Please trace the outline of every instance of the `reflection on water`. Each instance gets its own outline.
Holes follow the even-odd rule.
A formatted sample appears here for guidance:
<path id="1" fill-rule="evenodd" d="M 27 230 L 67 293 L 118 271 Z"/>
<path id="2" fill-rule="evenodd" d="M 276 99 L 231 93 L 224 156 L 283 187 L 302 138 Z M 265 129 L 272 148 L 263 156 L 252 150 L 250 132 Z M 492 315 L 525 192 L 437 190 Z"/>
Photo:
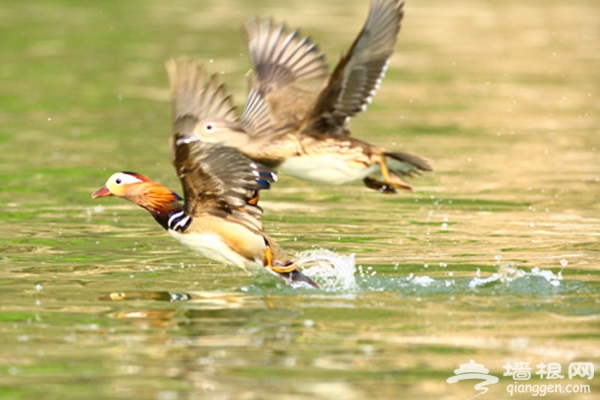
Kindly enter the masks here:
<path id="1" fill-rule="evenodd" d="M 398 47 L 385 80 L 368 112 L 351 122 L 356 135 L 391 148 L 424 154 L 434 162 L 436 173 L 413 180 L 417 192 L 385 197 L 354 185 L 331 188 L 306 184 L 284 176 L 262 197 L 266 230 L 324 286 L 320 290 L 291 288 L 270 274 L 250 276 L 238 269 L 210 263 L 178 245 L 133 204 L 99 203 L 88 196 L 113 171 L 136 170 L 176 190 L 179 184 L 170 165 L 166 141 L 171 128 L 164 61 L 186 53 L 211 61 L 210 70 L 222 73 L 239 104 L 244 95 L 247 63 L 238 26 L 251 14 L 270 15 L 301 26 L 332 56 L 347 48 L 369 8 L 365 1 L 287 2 L 158 1 L 102 2 L 92 6 L 59 0 L 29 2 L 0 11 L 3 49 L 0 125 L 1 174 L 0 275 L 0 398 L 264 399 L 473 398 L 477 381 L 446 382 L 459 367 L 473 360 L 499 379 L 481 399 L 507 398 L 517 385 L 504 366 L 528 362 L 531 385 L 549 384 L 537 365 L 559 365 L 565 378 L 552 383 L 590 385 L 591 393 L 546 394 L 547 398 L 593 399 L 600 390 L 599 377 L 567 376 L 571 363 L 590 363 L 600 371 L 599 184 L 598 142 L 600 5 L 593 2 L 565 3 L 530 0 L 518 2 L 409 2 Z"/>

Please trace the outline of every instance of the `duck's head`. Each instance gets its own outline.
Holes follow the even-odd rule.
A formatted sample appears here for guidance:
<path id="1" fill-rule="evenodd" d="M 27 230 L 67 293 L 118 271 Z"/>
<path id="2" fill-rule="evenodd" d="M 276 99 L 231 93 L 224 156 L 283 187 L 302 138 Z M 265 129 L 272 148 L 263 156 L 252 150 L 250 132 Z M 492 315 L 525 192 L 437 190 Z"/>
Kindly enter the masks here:
<path id="1" fill-rule="evenodd" d="M 178 194 L 140 174 L 132 172 L 119 172 L 112 175 L 107 181 L 105 186 L 93 193 L 91 198 L 114 196 L 124 198 L 135 203 L 148 210 L 161 225 L 166 228 L 169 214 L 175 211 L 181 210 L 183 206 L 179 202 L 182 198 Z"/>
<path id="2" fill-rule="evenodd" d="M 245 143 L 248 139 L 248 134 L 236 123 L 221 119 L 215 119 L 207 118 L 198 122 L 194 128 L 194 135 L 204 142 L 209 143 L 218 143 L 234 147 L 239 147 Z"/>
<path id="3" fill-rule="evenodd" d="M 128 197 L 128 193 L 135 187 L 145 182 L 155 183 L 143 175 L 132 172 L 119 172 L 112 175 L 107 181 L 104 187 L 103 187 L 92 194 L 92 198 L 107 197 L 107 196 Z"/>
<path id="4" fill-rule="evenodd" d="M 107 181 L 105 186 L 93 193 L 92 198 L 112 196 L 121 197 L 131 201 L 147 209 L 160 209 L 171 203 L 177 202 L 183 199 L 178 194 L 144 176 L 133 172 L 119 172 L 112 175 Z"/>

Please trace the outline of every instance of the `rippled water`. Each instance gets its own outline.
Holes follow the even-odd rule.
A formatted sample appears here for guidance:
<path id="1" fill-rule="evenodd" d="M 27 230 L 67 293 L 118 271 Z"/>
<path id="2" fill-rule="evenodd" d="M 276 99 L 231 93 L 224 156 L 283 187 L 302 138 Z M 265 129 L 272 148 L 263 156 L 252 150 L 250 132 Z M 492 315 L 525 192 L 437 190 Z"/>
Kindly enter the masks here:
<path id="1" fill-rule="evenodd" d="M 9 3 L 0 10 L 1 53 L 0 126 L 2 223 L 0 227 L 0 398 L 264 399 L 473 398 L 479 378 L 446 383 L 473 359 L 499 380 L 481 398 L 527 398 L 551 384 L 587 393 L 544 394 L 548 398 L 593 399 L 600 391 L 600 378 L 585 376 L 591 365 L 600 371 L 600 162 L 598 156 L 600 129 L 600 5 L 593 2 L 520 1 L 409 2 L 397 50 L 382 88 L 368 111 L 352 122 L 355 135 L 397 149 L 415 152 L 431 159 L 437 171 L 412 181 L 417 191 L 387 197 L 356 185 L 331 188 L 306 184 L 284 176 L 263 198 L 266 230 L 291 254 L 304 260 L 308 274 L 323 282 L 322 290 L 292 289 L 268 274 L 255 276 L 201 259 L 173 241 L 145 212 L 119 199 L 90 199 L 113 171 L 135 170 L 178 190 L 167 149 L 170 117 L 164 61 L 186 53 L 207 60 L 212 71 L 222 72 L 238 103 L 243 99 L 247 61 L 239 26 L 249 15 L 272 15 L 312 35 L 333 63 L 359 30 L 368 9 L 367 1 L 331 2 L 143 1 L 89 3 L 52 0 Z M 529 363 L 531 379 L 519 381 L 503 373 L 518 363 Z M 562 379 L 540 379 L 541 363 L 561 366 Z M 569 368 L 579 368 L 580 376 L 569 377 Z"/>

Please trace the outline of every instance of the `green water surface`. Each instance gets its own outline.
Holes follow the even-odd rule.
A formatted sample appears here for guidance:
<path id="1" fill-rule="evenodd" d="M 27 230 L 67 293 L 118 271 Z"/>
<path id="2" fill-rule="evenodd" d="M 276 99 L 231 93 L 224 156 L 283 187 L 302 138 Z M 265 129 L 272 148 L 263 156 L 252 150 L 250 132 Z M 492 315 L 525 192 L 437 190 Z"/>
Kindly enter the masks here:
<path id="1" fill-rule="evenodd" d="M 590 393 L 547 394 L 545 398 L 594 399 L 600 392 L 600 5 L 599 1 L 408 1 L 400 38 L 385 81 L 368 111 L 352 121 L 353 134 L 368 141 L 430 158 L 437 171 L 412 180 L 416 192 L 386 196 L 357 185 L 334 187 L 316 186 L 283 176 L 262 199 L 265 228 L 290 254 L 327 249 L 342 258 L 355 254 L 356 270 L 349 286 L 335 283 L 321 290 L 291 289 L 269 275 L 249 276 L 240 270 L 205 261 L 171 239 L 144 211 L 119 199 L 90 199 L 114 171 L 134 170 L 178 191 L 180 185 L 169 162 L 170 109 L 165 61 L 183 55 L 198 57 L 226 81 L 238 104 L 243 103 L 248 62 L 240 27 L 251 15 L 272 16 L 312 36 L 333 64 L 353 40 L 366 16 L 369 1 L 255 1 L 215 0 L 131 1 L 5 0 L 0 8 L 0 268 L 0 399 L 366 399 L 467 399 L 477 395 L 476 380 L 445 382 L 472 359 L 500 379 L 480 399 L 510 398 L 509 388 L 519 382 L 504 374 L 506 365 L 525 362 L 531 367 L 530 385 L 586 385 Z M 598 376 L 568 378 L 568 366 L 576 362 L 593 363 Z M 539 364 L 560 363 L 565 378 L 551 381 L 536 374 Z M 532 393 L 515 393 L 514 398 L 533 398 Z"/>

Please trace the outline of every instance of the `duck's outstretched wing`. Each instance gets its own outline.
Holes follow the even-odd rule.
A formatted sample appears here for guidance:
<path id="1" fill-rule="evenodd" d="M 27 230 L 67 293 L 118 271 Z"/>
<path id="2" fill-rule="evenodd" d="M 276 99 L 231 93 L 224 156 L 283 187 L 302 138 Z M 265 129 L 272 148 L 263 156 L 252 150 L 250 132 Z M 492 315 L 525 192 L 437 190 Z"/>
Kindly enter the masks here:
<path id="1" fill-rule="evenodd" d="M 240 124 L 247 133 L 251 136 L 258 137 L 272 134 L 273 130 L 272 121 L 267 104 L 264 97 L 259 90 L 251 89 L 248 95 L 243 113 L 240 119 Z"/>
<path id="2" fill-rule="evenodd" d="M 200 120 L 210 118 L 224 120 L 233 122 L 237 120 L 236 108 L 231 97 L 227 92 L 224 84 L 220 84 L 216 75 L 208 76 L 203 64 L 192 58 L 183 57 L 176 60 L 169 60 L 166 65 L 169 77 L 173 108 L 173 121 L 185 116 L 190 116 Z"/>
<path id="3" fill-rule="evenodd" d="M 327 76 L 328 70 L 324 55 L 320 52 L 316 44 L 312 43 L 309 37 L 302 37 L 298 30 L 289 32 L 284 24 L 276 25 L 271 19 L 261 20 L 254 18 L 247 21 L 245 26 L 246 30 L 247 44 L 256 75 L 255 88 L 264 95 L 291 84 L 316 79 L 323 79 Z"/>
<path id="4" fill-rule="evenodd" d="M 251 132 L 255 135 L 276 135 L 279 128 L 286 125 L 292 125 L 302 119 L 307 113 L 307 108 L 313 104 L 318 92 L 304 83 L 316 81 L 321 85 L 328 73 L 328 66 L 323 55 L 315 44 L 307 37 L 303 37 L 298 30 L 290 32 L 283 24 L 275 24 L 271 19 L 261 20 L 256 17 L 247 21 L 245 28 L 248 48 L 254 71 L 254 75 L 249 77 L 249 92 L 248 99 L 242 118 L 251 111 L 252 101 L 257 97 L 266 100 L 272 124 L 274 129 Z"/>
<path id="5" fill-rule="evenodd" d="M 192 133 L 195 120 L 184 118 L 176 122 L 174 138 L 172 144 L 173 162 L 183 188 L 185 204 L 184 209 L 185 213 L 192 217 L 207 213 L 236 219 L 240 223 L 257 230 L 262 231 L 262 225 L 260 221 L 262 210 L 257 203 L 259 190 L 269 188 L 271 183 L 276 180 L 275 174 L 269 170 L 255 163 L 241 153 L 237 149 L 219 144 L 202 142 Z"/>
<path id="6" fill-rule="evenodd" d="M 198 122 L 207 120 L 218 121 L 220 126 L 224 126 L 238 133 L 246 133 L 252 135 L 260 135 L 271 130 L 271 122 L 267 106 L 261 94 L 256 92 L 249 96 L 244 112 L 240 120 L 238 120 L 236 108 L 231 97 L 228 93 L 224 84 L 220 84 L 216 73 L 208 77 L 204 65 L 195 59 L 184 57 L 176 60 L 169 60 L 166 65 L 170 81 L 174 122 L 179 118 L 190 116 L 195 118 Z M 223 135 L 223 143 L 231 145 L 230 140 L 236 140 Z"/>
<path id="7" fill-rule="evenodd" d="M 339 136 L 347 134 L 346 125 L 347 119 L 363 111 L 370 102 L 376 92 L 385 73 L 390 57 L 393 52 L 404 13 L 403 8 L 404 4 L 403 0 L 373 0 L 368 18 L 363 28 L 347 54 L 342 57 L 329 79 L 326 86 L 319 95 L 311 112 L 303 123 L 305 133 L 318 132 L 327 134 L 331 136 Z"/>
<path id="8" fill-rule="evenodd" d="M 223 84 L 219 84 L 216 75 L 208 77 L 203 66 L 196 60 L 188 58 L 168 61 L 167 65 L 171 86 L 173 109 L 173 129 L 174 135 L 171 141 L 172 160 L 183 187 L 185 204 L 184 209 L 185 213 L 192 217 L 205 213 L 210 213 L 236 219 L 254 229 L 262 230 L 260 219 L 263 210 L 257 204 L 259 190 L 269 188 L 271 183 L 276 179 L 275 174 L 263 167 L 258 165 L 234 148 L 217 142 L 211 143 L 201 141 L 194 132 L 201 121 L 219 121 L 223 130 L 233 129 L 237 132 L 243 132 L 243 128 L 239 125 L 231 98 L 227 93 Z"/>

